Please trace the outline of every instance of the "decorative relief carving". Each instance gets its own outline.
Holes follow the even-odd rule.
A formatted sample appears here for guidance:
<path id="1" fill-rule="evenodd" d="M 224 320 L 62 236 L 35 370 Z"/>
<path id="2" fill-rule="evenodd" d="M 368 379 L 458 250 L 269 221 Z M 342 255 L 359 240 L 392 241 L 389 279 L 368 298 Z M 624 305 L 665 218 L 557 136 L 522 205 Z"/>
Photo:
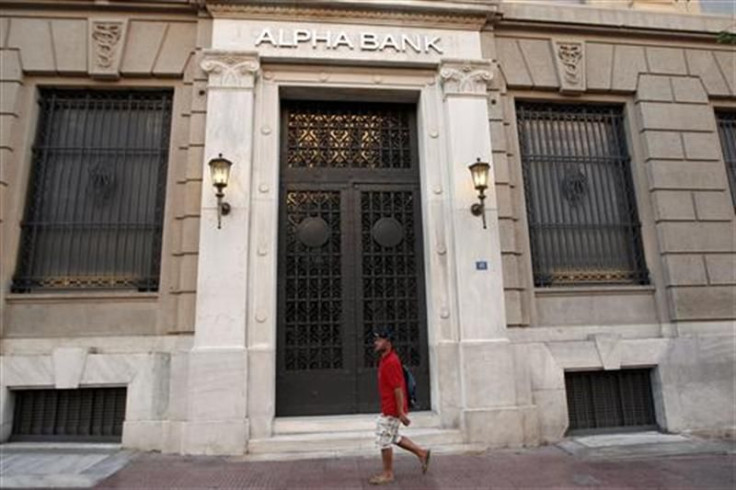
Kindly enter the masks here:
<path id="1" fill-rule="evenodd" d="M 91 76 L 95 77 L 110 78 L 118 78 L 120 65 L 125 42 L 127 27 L 127 21 L 121 20 L 104 20 L 96 19 L 89 21 L 89 64 L 88 68 Z"/>
<path id="2" fill-rule="evenodd" d="M 475 61 L 469 61 L 453 61 L 443 63 L 440 69 L 440 78 L 445 94 L 476 94 L 485 95 L 489 84 L 493 78 L 491 62 Z"/>
<path id="3" fill-rule="evenodd" d="M 213 51 L 207 51 L 201 65 L 202 69 L 209 74 L 209 87 L 240 88 L 253 88 L 260 66 L 257 53 L 247 52 Z"/>
<path id="4" fill-rule="evenodd" d="M 100 22 L 93 24 L 92 38 L 95 43 L 95 49 L 96 55 L 95 60 L 97 65 L 104 68 L 109 68 L 112 64 L 114 60 L 115 51 L 122 35 L 122 23 Z"/>
<path id="5" fill-rule="evenodd" d="M 585 90 L 585 74 L 584 51 L 584 45 L 580 42 L 560 42 L 554 41 L 555 53 L 561 92 L 581 92 Z"/>

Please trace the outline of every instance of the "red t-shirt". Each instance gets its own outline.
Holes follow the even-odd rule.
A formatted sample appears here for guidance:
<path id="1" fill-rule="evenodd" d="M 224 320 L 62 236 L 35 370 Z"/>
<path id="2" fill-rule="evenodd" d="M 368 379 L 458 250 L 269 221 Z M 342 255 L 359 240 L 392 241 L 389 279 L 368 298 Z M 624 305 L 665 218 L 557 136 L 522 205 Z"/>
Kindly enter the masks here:
<path id="1" fill-rule="evenodd" d="M 404 394 L 404 413 L 408 413 L 408 403 L 406 386 L 401 363 L 396 353 L 392 350 L 388 355 L 382 357 L 379 363 L 378 372 L 378 381 L 381 404 L 381 411 L 383 415 L 398 417 L 399 413 L 397 409 L 396 401 L 394 389 L 401 387 Z"/>

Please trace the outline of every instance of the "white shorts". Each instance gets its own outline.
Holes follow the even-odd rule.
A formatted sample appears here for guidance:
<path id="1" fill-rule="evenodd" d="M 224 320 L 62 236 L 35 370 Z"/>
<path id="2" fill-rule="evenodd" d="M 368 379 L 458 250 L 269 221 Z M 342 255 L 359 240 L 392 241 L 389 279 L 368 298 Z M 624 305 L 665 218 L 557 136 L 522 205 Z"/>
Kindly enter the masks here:
<path id="1" fill-rule="evenodd" d="M 381 449 L 385 449 L 390 448 L 393 444 L 397 444 L 401 441 L 401 437 L 399 434 L 399 429 L 401 422 L 398 418 L 390 416 L 380 415 L 378 416 L 376 430 L 376 445 Z"/>

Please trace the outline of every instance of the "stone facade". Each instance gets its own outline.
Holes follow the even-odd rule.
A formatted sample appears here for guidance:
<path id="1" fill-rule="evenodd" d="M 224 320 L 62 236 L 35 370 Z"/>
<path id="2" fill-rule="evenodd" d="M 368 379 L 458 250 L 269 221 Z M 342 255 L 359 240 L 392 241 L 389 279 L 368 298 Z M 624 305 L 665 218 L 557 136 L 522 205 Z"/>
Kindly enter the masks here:
<path id="1" fill-rule="evenodd" d="M 278 436 L 290 422 L 275 418 L 275 385 L 280 101 L 282 97 L 311 98 L 347 97 L 416 103 L 424 236 L 432 411 L 423 415 L 435 441 L 493 446 L 523 446 L 560 441 L 569 426 L 564 371 L 652 367 L 657 424 L 665 431 L 733 435 L 736 425 L 733 402 L 736 359 L 736 224 L 714 110 L 736 110 L 736 51 L 713 40 L 730 25 L 729 18 L 698 15 L 696 2 L 587 0 L 586 5 L 553 6 L 548 2 L 459 0 L 407 2 L 401 10 L 382 0 L 363 7 L 347 1 L 335 9 L 308 0 L 295 7 L 276 1 L 248 2 L 233 0 L 87 3 L 69 0 L 67 8 L 46 9 L 47 2 L 8 2 L 0 20 L 0 216 L 1 338 L 0 439 L 7 440 L 12 429 L 13 389 L 35 387 L 128 386 L 123 445 L 135 448 L 197 454 L 241 454 L 279 445 Z M 174 97 L 160 292 L 11 293 L 35 132 L 37 89 L 48 86 L 98 88 L 170 88 Z M 535 288 L 515 109 L 517 100 L 617 104 L 624 108 L 632 174 L 651 285 Z M 216 203 L 206 163 L 221 152 L 236 162 L 226 196 L 233 209 L 218 231 Z M 476 198 L 466 166 L 478 158 L 493 163 L 485 209 L 487 229 L 468 210 Z M 479 260 L 488 261 L 488 271 L 471 267 Z"/>

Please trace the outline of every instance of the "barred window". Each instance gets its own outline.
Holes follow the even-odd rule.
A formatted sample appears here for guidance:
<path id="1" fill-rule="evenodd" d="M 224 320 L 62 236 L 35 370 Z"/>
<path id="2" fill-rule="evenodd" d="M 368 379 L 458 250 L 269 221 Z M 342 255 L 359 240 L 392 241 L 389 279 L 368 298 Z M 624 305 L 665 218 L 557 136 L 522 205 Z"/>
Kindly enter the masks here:
<path id="1" fill-rule="evenodd" d="M 517 108 L 518 130 L 527 208 L 535 285 L 539 287 L 588 284 L 647 284 L 648 278 L 641 241 L 640 229 L 630 168 L 630 160 L 624 133 L 622 108 L 618 106 L 567 105 L 530 103 L 518 103 Z"/>
<path id="2" fill-rule="evenodd" d="M 43 89 L 39 95 L 40 114 L 32 157 L 32 165 L 21 235 L 18 265 L 13 281 L 13 291 L 100 289 L 135 289 L 139 291 L 154 291 L 158 290 L 163 216 L 165 197 L 172 97 L 171 91 L 88 91 Z"/>
<path id="3" fill-rule="evenodd" d="M 726 167 L 734 207 L 736 207 L 736 112 L 720 112 L 716 114 L 723 153 L 724 160 Z"/>

